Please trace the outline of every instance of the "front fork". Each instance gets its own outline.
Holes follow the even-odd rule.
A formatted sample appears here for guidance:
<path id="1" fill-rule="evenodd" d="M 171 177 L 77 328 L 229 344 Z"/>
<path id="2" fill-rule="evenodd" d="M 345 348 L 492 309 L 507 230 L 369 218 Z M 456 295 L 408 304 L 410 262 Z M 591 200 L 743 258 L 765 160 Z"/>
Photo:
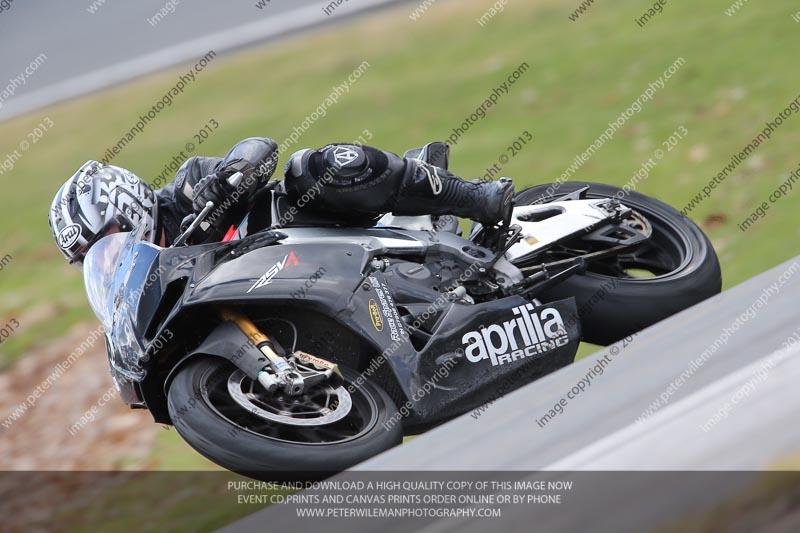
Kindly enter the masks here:
<path id="1" fill-rule="evenodd" d="M 233 322 L 259 351 L 265 356 L 269 364 L 264 367 L 258 374 L 258 382 L 269 392 L 273 392 L 282 387 L 286 393 L 293 396 L 299 395 L 312 386 L 324 380 L 329 379 L 335 374 L 341 375 L 337 365 L 325 360 L 297 350 L 286 358 L 280 355 L 274 350 L 272 341 L 268 336 L 261 332 L 253 322 L 243 314 L 224 307 L 221 311 L 221 319 Z"/>

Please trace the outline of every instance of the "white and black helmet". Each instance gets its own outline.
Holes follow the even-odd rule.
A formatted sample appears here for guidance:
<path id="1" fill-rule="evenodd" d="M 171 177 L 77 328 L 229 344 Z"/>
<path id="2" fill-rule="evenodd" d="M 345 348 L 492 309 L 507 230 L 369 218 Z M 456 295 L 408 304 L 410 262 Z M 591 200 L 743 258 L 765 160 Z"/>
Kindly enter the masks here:
<path id="1" fill-rule="evenodd" d="M 49 223 L 57 245 L 69 262 L 81 267 L 85 254 L 92 245 L 107 234 L 119 231 L 130 231 L 145 225 L 144 238 L 154 243 L 157 217 L 157 200 L 154 192 L 148 184 L 129 171 L 122 168 L 89 160 L 60 188 L 53 201 L 49 215 Z"/>

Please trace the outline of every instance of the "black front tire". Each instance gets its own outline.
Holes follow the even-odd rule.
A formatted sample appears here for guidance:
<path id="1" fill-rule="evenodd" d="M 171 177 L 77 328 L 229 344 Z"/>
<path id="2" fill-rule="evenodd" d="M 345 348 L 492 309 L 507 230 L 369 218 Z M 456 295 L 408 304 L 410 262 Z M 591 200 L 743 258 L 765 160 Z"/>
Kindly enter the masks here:
<path id="1" fill-rule="evenodd" d="M 222 358 L 202 357 L 190 361 L 178 373 L 171 384 L 168 395 L 169 412 L 177 431 L 195 450 L 222 467 L 254 478 L 268 481 L 320 479 L 341 471 L 378 454 L 402 442 L 402 426 L 397 409 L 390 397 L 379 387 L 368 381 L 358 384 L 359 373 L 346 368 L 341 368 L 346 386 L 351 387 L 365 399 L 362 404 L 373 406 L 368 421 L 355 437 L 344 442 L 301 443 L 271 438 L 231 421 L 209 399 L 209 390 L 219 386 L 221 379 L 238 369 Z M 392 419 L 395 423 L 384 427 Z"/>
<path id="2" fill-rule="evenodd" d="M 719 293 L 721 289 L 721 272 L 717 255 L 705 234 L 690 220 L 677 210 L 666 204 L 648 196 L 609 185 L 583 182 L 569 182 L 560 184 L 554 194 L 546 192 L 551 185 L 535 186 L 521 191 L 515 198 L 515 205 L 528 205 L 545 201 L 554 196 L 561 196 L 589 186 L 587 199 L 619 197 L 622 203 L 645 216 L 653 227 L 654 237 L 664 239 L 673 247 L 673 255 L 685 254 L 675 262 L 681 265 L 672 271 L 652 278 L 632 278 L 604 275 L 589 271 L 582 275 L 574 275 L 542 296 L 544 300 L 555 300 L 575 296 L 585 341 L 606 346 Z"/>

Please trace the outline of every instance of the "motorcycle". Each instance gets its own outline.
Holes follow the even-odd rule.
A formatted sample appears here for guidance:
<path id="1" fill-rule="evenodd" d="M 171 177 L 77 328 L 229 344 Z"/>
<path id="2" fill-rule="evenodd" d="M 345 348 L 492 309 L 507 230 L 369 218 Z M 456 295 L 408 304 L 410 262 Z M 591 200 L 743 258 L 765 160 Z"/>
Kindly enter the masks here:
<path id="1" fill-rule="evenodd" d="M 111 372 L 122 399 L 134 409 L 148 409 L 157 423 L 172 425 L 195 450 L 224 468 L 263 480 L 320 478 L 349 467 L 401 443 L 404 435 L 420 433 L 573 362 L 580 340 L 607 345 L 720 292 L 720 269 L 716 254 L 701 230 L 674 208 L 639 193 L 607 185 L 575 182 L 531 187 L 516 194 L 511 224 L 487 228 L 475 223 L 464 238 L 455 217 L 396 217 L 388 214 L 368 228 L 342 224 L 332 217 L 294 209 L 277 181 L 272 183 L 242 222 L 219 243 L 186 245 L 214 208 L 209 203 L 170 248 L 143 242 L 138 231 L 107 235 L 88 251 L 83 268 L 89 303 L 104 327 Z M 446 145 L 432 143 L 405 155 L 447 167 Z"/>

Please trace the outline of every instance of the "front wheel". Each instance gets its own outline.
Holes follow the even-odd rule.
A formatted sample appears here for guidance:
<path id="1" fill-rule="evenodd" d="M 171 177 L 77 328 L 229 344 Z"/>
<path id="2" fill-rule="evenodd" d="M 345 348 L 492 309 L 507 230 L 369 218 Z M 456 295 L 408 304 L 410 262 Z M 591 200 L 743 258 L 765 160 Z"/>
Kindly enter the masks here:
<path id="1" fill-rule="evenodd" d="M 177 431 L 197 451 L 212 461 L 232 471 L 263 480 L 318 479 L 346 469 L 402 442 L 402 426 L 396 406 L 383 390 L 368 381 L 360 380 L 356 372 L 343 367 L 341 383 L 333 384 L 326 382 L 317 385 L 303 395 L 289 396 L 283 393 L 268 394 L 258 383 L 246 377 L 236 366 L 221 358 L 199 358 L 189 362 L 174 378 L 168 393 L 169 412 Z"/>
<path id="2" fill-rule="evenodd" d="M 548 194 L 549 185 L 541 185 L 522 190 L 515 198 L 515 205 L 540 204 L 589 186 L 586 198 L 616 198 L 645 218 L 652 228 L 651 237 L 644 243 L 606 259 L 588 263 L 586 274 L 574 275 L 544 294 L 543 298 L 553 300 L 575 296 L 585 341 L 605 346 L 721 292 L 721 272 L 717 256 L 709 240 L 695 224 L 674 208 L 651 197 L 609 185 L 583 182 L 567 182 L 553 187 L 557 192 Z M 562 259 L 588 251 L 580 241 L 552 249 L 545 261 Z"/>

